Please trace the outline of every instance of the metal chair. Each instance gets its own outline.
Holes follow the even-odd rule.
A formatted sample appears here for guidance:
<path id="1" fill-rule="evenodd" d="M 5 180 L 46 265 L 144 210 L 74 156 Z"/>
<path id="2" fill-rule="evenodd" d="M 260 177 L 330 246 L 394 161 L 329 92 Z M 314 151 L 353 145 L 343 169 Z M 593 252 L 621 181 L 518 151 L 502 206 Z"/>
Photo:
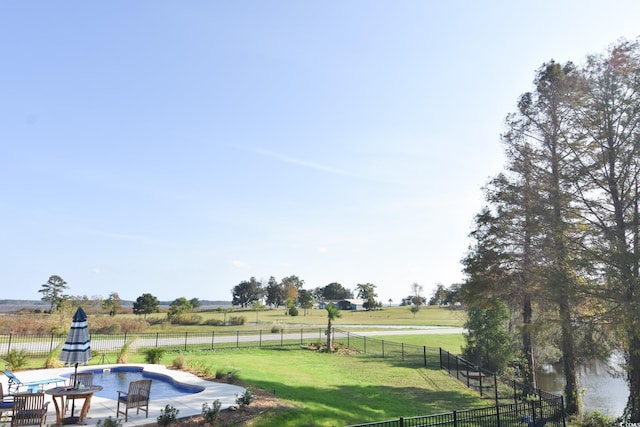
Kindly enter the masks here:
<path id="1" fill-rule="evenodd" d="M 139 414 L 140 410 L 144 411 L 146 414 L 146 418 L 148 418 L 148 407 L 150 395 L 150 391 L 152 380 L 138 380 L 130 382 L 128 392 L 118 391 L 118 396 L 117 413 L 116 418 L 118 418 L 119 414 L 125 414 L 125 422 L 128 422 L 128 412 L 129 408 L 136 408 L 136 414 Z M 120 408 L 121 404 L 125 407 L 122 411 Z"/>
<path id="2" fill-rule="evenodd" d="M 9 394 L 17 393 L 21 387 L 26 387 L 29 392 L 33 392 L 42 391 L 44 386 L 51 384 L 65 383 L 65 379 L 60 377 L 44 379 L 40 380 L 32 381 L 28 381 L 24 382 L 19 379 L 8 369 L 3 370 L 4 375 L 8 377 L 8 390 Z"/>
<path id="3" fill-rule="evenodd" d="M 39 393 L 19 393 L 14 396 L 12 415 L 11 426 L 34 425 L 39 425 L 42 427 L 46 426 L 46 419 L 49 402 L 45 402 L 45 394 L 41 392 Z"/>

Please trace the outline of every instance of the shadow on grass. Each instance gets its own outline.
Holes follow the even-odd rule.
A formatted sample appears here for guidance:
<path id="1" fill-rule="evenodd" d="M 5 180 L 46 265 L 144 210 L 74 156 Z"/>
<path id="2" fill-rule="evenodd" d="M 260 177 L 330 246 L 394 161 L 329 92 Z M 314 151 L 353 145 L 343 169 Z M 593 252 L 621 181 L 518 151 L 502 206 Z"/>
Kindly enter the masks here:
<path id="1" fill-rule="evenodd" d="M 478 399 L 469 393 L 458 391 L 431 391 L 415 387 L 395 387 L 387 386 L 340 385 L 335 387 L 293 386 L 274 381 L 251 381 L 254 385 L 275 393 L 278 398 L 296 402 L 301 406 L 264 419 L 257 426 L 297 426 L 301 425 L 314 426 L 340 426 L 408 417 L 435 414 L 474 407 L 478 407 Z"/>

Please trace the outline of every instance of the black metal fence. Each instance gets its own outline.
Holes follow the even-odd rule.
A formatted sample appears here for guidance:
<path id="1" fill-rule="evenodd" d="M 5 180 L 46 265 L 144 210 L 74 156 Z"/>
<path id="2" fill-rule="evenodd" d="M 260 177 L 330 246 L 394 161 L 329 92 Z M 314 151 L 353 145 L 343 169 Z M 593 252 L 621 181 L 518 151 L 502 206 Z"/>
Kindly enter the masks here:
<path id="1" fill-rule="evenodd" d="M 474 427 L 478 426 L 487 427 L 561 427 L 565 427 L 561 397 L 555 397 L 560 400 L 556 402 L 549 401 L 516 403 L 507 405 L 500 405 L 477 409 L 454 411 L 447 413 L 414 417 L 402 417 L 397 419 L 347 426 L 350 427 L 426 427 L 430 426 L 447 427 Z"/>
<path id="2" fill-rule="evenodd" d="M 435 426 L 497 426 L 541 427 L 545 425 L 564 427 L 564 405 L 562 397 L 529 387 L 522 383 L 501 377 L 440 348 L 412 345 L 374 338 L 339 329 L 331 330 L 334 344 L 352 349 L 372 357 L 388 358 L 403 365 L 447 370 L 449 374 L 494 402 L 495 406 L 479 409 L 458 411 L 436 415 L 403 418 L 357 425 L 361 426 L 400 427 Z M 170 351 L 207 350 L 248 347 L 267 347 L 321 344 L 326 341 L 326 328 L 283 328 L 276 330 L 248 330 L 171 333 L 160 332 L 152 333 L 91 334 L 91 345 L 94 355 L 115 353 L 119 352 L 126 345 L 129 352 L 139 352 L 149 348 L 161 347 Z M 0 336 L 0 354 L 6 354 L 14 350 L 33 356 L 44 356 L 61 347 L 66 338 L 66 334 L 33 335 L 9 334 Z"/>
<path id="3" fill-rule="evenodd" d="M 524 402 L 537 401 L 540 405 L 543 402 L 554 402 L 559 397 L 538 388 L 534 388 L 516 380 L 502 377 L 492 372 L 475 365 L 464 359 L 450 353 L 440 348 L 440 366 L 448 371 L 450 375 L 455 377 L 469 387 L 479 392 L 481 396 L 493 399 L 496 405 L 511 403 L 518 404 Z"/>
<path id="4" fill-rule="evenodd" d="M 408 366 L 433 367 L 431 368 L 440 369 L 440 349 L 436 347 L 419 346 L 407 344 L 365 336 L 336 328 L 333 332 L 333 337 L 334 343 L 370 356 L 393 359 L 399 361 Z"/>
<path id="5" fill-rule="evenodd" d="M 308 344 L 326 339 L 325 328 L 290 328 L 275 331 L 267 330 L 247 330 L 200 332 L 168 333 L 163 332 L 147 333 L 97 334 L 91 334 L 91 346 L 94 354 L 119 352 L 126 344 L 130 352 L 138 352 L 150 348 L 162 347 L 170 351 L 175 351 L 199 349 L 215 349 L 249 347 L 266 347 Z M 39 356 L 46 355 L 57 348 L 61 347 L 67 336 L 66 334 L 12 334 L 0 335 L 0 354 L 6 354 L 13 350 L 20 351 L 29 356 Z"/>

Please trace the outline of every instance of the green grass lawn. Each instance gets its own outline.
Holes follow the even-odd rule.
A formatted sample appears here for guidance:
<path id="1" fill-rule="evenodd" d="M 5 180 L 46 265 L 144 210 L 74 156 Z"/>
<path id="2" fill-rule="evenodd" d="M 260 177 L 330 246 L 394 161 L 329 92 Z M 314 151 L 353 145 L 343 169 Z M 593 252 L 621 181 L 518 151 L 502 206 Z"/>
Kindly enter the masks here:
<path id="1" fill-rule="evenodd" d="M 385 325 L 403 326 L 409 328 L 416 326 L 447 326 L 462 327 L 466 319 L 466 311 L 459 309 L 431 306 L 423 306 L 415 316 L 410 311 L 409 307 L 384 307 L 380 310 L 370 311 L 341 311 L 342 316 L 335 321 L 335 327 L 356 330 L 358 326 Z M 218 329 L 267 329 L 274 325 L 286 326 L 312 326 L 325 327 L 327 323 L 327 311 L 323 309 L 313 309 L 307 310 L 307 315 L 302 309 L 299 316 L 290 316 L 285 314 L 284 308 L 257 311 L 249 309 L 235 309 L 225 314 L 218 311 L 204 311 L 194 313 L 202 317 L 203 323 L 210 319 L 225 320 L 229 321 L 230 317 L 243 317 L 247 320 L 244 326 L 218 326 L 196 325 L 188 326 L 172 325 L 171 330 L 177 332 Z M 149 319 L 156 323 L 150 330 L 163 330 L 167 327 L 161 321 L 166 318 L 166 313 L 150 314 Z M 140 318 L 132 314 L 119 316 L 125 317 Z"/>
<path id="2" fill-rule="evenodd" d="M 461 354 L 462 347 L 465 343 L 464 335 L 460 334 L 426 334 L 422 335 L 408 335 L 382 336 L 370 337 L 396 343 L 401 343 L 418 346 L 436 347 L 441 348 L 457 355 Z"/>
<path id="3" fill-rule="evenodd" d="M 292 405 L 291 409 L 261 417 L 254 425 L 259 426 L 338 426 L 412 416 L 441 413 L 456 410 L 489 406 L 491 403 L 483 399 L 440 370 L 401 366 L 397 361 L 358 355 L 329 354 L 293 348 L 279 349 L 255 349 L 219 350 L 212 353 L 185 354 L 190 365 L 202 367 L 207 366 L 212 370 L 233 371 L 243 382 L 273 392 L 280 398 Z"/>

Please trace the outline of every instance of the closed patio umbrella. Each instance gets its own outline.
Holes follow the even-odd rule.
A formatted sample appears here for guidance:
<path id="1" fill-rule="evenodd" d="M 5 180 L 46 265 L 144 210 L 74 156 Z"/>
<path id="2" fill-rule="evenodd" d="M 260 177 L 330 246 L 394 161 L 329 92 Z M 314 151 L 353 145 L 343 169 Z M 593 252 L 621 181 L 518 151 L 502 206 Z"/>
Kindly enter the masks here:
<path id="1" fill-rule="evenodd" d="M 77 373 L 78 364 L 84 364 L 88 362 L 92 356 L 91 351 L 89 332 L 88 331 L 87 316 L 83 309 L 79 307 L 73 317 L 71 327 L 60 354 L 59 359 L 67 365 L 75 364 L 75 368 L 74 373 Z M 75 403 L 75 398 L 72 405 L 72 410 L 71 417 L 63 420 L 64 424 L 74 423 L 78 421 L 78 417 L 74 417 Z M 77 384 L 73 384 L 74 388 Z"/>

